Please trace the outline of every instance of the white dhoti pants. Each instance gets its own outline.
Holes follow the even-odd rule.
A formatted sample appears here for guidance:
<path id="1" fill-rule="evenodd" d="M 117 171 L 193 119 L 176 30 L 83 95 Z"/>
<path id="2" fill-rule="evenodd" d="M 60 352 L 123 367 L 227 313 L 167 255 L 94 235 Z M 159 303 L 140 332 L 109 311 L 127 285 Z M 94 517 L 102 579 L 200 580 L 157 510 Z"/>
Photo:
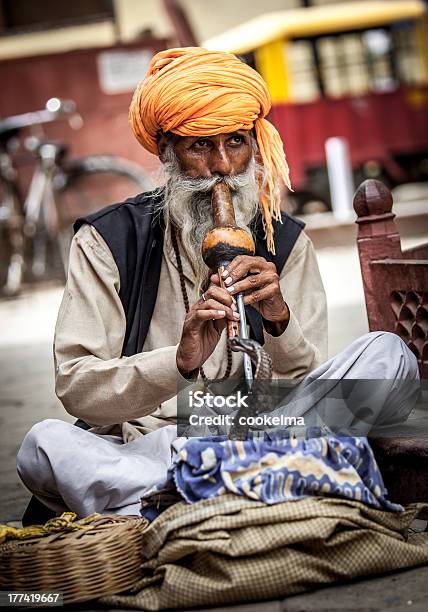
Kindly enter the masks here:
<path id="1" fill-rule="evenodd" d="M 177 439 L 177 429 L 172 424 L 125 444 L 120 437 L 95 434 L 60 420 L 48 419 L 34 425 L 24 439 L 17 457 L 17 467 L 20 478 L 29 490 L 48 507 L 58 512 L 69 510 L 76 512 L 80 518 L 95 512 L 110 514 L 139 514 L 140 498 L 146 490 L 165 477 L 174 452 L 182 445 L 184 439 Z M 323 364 L 302 381 L 301 388 L 294 400 L 296 414 L 311 418 L 311 409 L 317 404 L 315 424 L 319 423 L 320 416 L 328 408 L 321 403 L 326 392 L 324 385 L 319 385 L 309 393 L 305 392 L 323 379 L 331 381 L 333 386 L 343 379 L 357 380 L 368 379 L 387 381 L 387 392 L 372 398 L 371 406 L 381 424 L 405 420 L 418 397 L 417 387 L 397 384 L 401 380 L 418 380 L 419 376 L 416 358 L 397 335 L 385 332 L 371 332 L 356 340 L 343 351 Z M 342 418 L 339 409 L 337 417 L 345 428 L 351 423 L 353 415 L 345 414 Z"/>

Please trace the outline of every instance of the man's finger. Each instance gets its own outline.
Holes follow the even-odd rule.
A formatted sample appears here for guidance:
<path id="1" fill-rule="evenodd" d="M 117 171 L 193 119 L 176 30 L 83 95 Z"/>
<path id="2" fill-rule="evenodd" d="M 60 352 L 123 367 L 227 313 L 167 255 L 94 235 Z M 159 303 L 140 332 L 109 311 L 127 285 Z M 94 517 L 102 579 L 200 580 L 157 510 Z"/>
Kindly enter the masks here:
<path id="1" fill-rule="evenodd" d="M 250 292 L 255 290 L 266 286 L 271 285 L 277 288 L 278 284 L 277 280 L 278 278 L 277 274 L 269 271 L 266 271 L 256 275 L 251 275 L 242 280 L 235 282 L 227 287 L 227 291 L 232 295 L 242 292 Z"/>
<path id="2" fill-rule="evenodd" d="M 223 288 L 211 285 L 199 300 L 197 304 L 201 305 L 205 304 L 212 299 L 216 300 L 218 302 L 222 305 L 229 307 L 231 307 L 235 299 Z"/>
<path id="3" fill-rule="evenodd" d="M 239 320 L 239 313 L 228 306 L 221 302 L 211 298 L 205 301 L 201 301 L 198 303 L 196 311 L 205 310 L 213 310 L 224 311 L 227 318 L 233 320 Z M 231 302 L 231 296 L 227 296 Z"/>
<path id="4" fill-rule="evenodd" d="M 198 322 L 202 322 L 207 320 L 224 319 L 226 318 L 226 311 L 217 309 L 200 309 L 195 312 L 194 320 Z"/>
<path id="5" fill-rule="evenodd" d="M 271 285 L 266 286 L 260 289 L 256 290 L 249 294 L 244 296 L 244 304 L 247 305 L 253 304 L 262 301 L 269 299 L 274 297 L 276 292 L 276 287 Z"/>
<path id="6" fill-rule="evenodd" d="M 219 286 L 220 284 L 219 277 L 218 273 L 215 273 L 210 276 L 210 282 L 215 285 Z"/>
<path id="7" fill-rule="evenodd" d="M 231 283 L 244 277 L 250 273 L 256 274 L 261 272 L 274 266 L 264 258 L 259 256 L 254 256 L 240 255 L 235 257 L 222 274 L 223 279 L 226 285 L 230 285 Z M 231 277 L 231 281 L 227 280 Z"/>

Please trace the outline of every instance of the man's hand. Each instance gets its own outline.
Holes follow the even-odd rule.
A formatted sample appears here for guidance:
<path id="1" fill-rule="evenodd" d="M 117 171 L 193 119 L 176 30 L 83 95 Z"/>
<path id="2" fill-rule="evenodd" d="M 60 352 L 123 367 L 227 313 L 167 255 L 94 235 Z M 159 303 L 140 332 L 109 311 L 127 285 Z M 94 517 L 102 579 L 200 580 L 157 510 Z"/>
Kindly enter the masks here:
<path id="1" fill-rule="evenodd" d="M 239 320 L 239 314 L 233 298 L 227 290 L 212 284 L 204 294 L 205 300 L 201 297 L 198 301 L 191 306 L 184 321 L 181 340 L 177 352 L 176 360 L 179 371 L 186 376 L 204 364 L 216 347 L 222 332 L 226 326 L 228 319 L 235 321 Z"/>
<path id="2" fill-rule="evenodd" d="M 287 326 L 289 319 L 289 309 L 282 296 L 279 280 L 275 264 L 262 257 L 256 256 L 239 255 L 232 260 L 223 273 L 223 279 L 228 291 L 232 295 L 242 292 L 244 293 L 244 304 L 250 304 L 257 309 L 266 321 L 264 326 L 269 333 L 276 336 L 281 334 Z M 212 274 L 211 279 L 212 284 L 219 285 L 218 274 Z"/>

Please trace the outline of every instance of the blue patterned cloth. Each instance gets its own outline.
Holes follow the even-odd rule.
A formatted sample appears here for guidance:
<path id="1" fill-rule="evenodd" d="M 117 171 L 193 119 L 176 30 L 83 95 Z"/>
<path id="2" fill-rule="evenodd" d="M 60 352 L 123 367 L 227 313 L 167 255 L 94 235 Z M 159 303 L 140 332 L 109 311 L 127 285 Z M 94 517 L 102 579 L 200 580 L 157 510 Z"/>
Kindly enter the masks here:
<path id="1" fill-rule="evenodd" d="M 144 502 L 144 498 L 155 501 L 157 492 L 176 490 L 185 501 L 192 503 L 205 499 L 231 493 L 269 504 L 274 504 L 309 496 L 334 496 L 360 501 L 378 509 L 392 511 L 402 511 L 402 506 L 389 502 L 382 477 L 366 437 L 345 437 L 329 436 L 300 439 L 265 435 L 265 439 L 254 438 L 244 441 L 233 441 L 225 439 L 195 438 L 188 440 L 179 452 L 168 472 L 167 480 L 149 491 L 143 498 L 143 507 L 151 505 Z M 146 516 L 150 516 L 150 512 L 142 512 Z"/>

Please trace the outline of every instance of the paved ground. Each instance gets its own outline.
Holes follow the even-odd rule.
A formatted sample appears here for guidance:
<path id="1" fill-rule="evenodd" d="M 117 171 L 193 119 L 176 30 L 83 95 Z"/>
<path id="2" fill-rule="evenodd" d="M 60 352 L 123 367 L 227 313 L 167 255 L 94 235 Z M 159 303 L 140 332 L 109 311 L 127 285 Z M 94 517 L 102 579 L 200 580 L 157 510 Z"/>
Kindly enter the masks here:
<path id="1" fill-rule="evenodd" d="M 52 343 L 54 324 L 62 292 L 61 286 L 52 285 L 24 292 L 18 299 L 0 301 L 0 319 L 2 326 L 0 345 L 0 522 L 19 520 L 30 496 L 16 476 L 15 457 L 23 437 L 33 424 L 45 418 L 59 418 L 72 422 L 73 418 L 67 415 L 54 395 L 53 382 Z M 314 593 L 289 598 L 284 601 L 233 607 L 235 611 L 276 610 L 292 611 L 303 610 L 425 610 L 428 599 L 428 568 L 420 568 L 381 578 L 362 581 L 352 585 L 331 587 Z M 354 246 L 339 246 L 318 249 L 319 261 L 329 303 L 330 355 L 334 354 L 367 330 L 362 288 L 356 251 Z M 406 240 L 407 247 L 416 242 L 413 235 Z M 78 609 L 94 609 L 89 605 Z"/>

